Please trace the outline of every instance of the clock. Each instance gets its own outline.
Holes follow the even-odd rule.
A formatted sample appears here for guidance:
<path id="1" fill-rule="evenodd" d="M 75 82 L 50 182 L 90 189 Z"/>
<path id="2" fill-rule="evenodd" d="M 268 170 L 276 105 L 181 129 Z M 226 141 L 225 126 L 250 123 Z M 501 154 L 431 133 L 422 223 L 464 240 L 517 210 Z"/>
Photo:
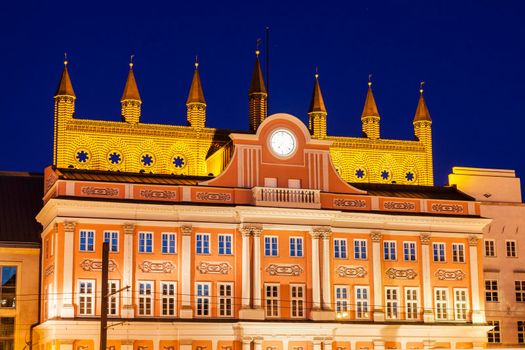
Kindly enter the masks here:
<path id="1" fill-rule="evenodd" d="M 274 154 L 280 157 L 287 157 L 291 155 L 295 152 L 297 146 L 296 139 L 293 133 L 286 129 L 278 129 L 273 131 L 269 139 L 269 144 L 270 148 Z"/>

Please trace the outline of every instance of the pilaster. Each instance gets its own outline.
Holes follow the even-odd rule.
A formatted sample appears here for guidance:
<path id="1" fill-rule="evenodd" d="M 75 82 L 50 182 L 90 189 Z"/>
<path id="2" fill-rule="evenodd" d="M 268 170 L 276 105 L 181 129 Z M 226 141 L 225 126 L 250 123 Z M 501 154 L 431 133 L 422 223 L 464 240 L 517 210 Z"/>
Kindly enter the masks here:
<path id="1" fill-rule="evenodd" d="M 382 259 L 381 252 L 381 248 L 382 234 L 379 232 L 372 232 L 371 235 L 372 245 L 373 277 L 374 295 L 374 299 L 373 320 L 377 322 L 383 322 L 385 318 L 383 306 L 383 297 L 382 274 L 382 270 L 381 263 Z"/>
<path id="2" fill-rule="evenodd" d="M 423 304 L 424 310 L 423 315 L 423 319 L 425 323 L 433 323 L 435 319 L 433 308 L 433 300 L 431 284 L 430 267 L 430 241 L 431 235 L 428 233 L 423 233 L 420 235 L 421 251 L 422 267 L 423 289 Z"/>
<path id="3" fill-rule="evenodd" d="M 181 271 L 182 276 L 181 281 L 181 303 L 180 318 L 187 319 L 193 317 L 193 310 L 191 304 L 191 258 L 192 254 L 191 245 L 191 240 L 193 229 L 191 225 L 183 225 L 180 229 L 182 237 Z"/>
<path id="4" fill-rule="evenodd" d="M 472 298 L 472 323 L 477 324 L 486 322 L 484 313 L 481 310 L 479 291 L 478 254 L 478 244 L 479 240 L 477 236 L 472 235 L 468 237 L 469 245 L 470 269 L 471 292 Z"/>
<path id="5" fill-rule="evenodd" d="M 133 242 L 135 226 L 136 225 L 129 223 L 123 225 L 124 237 L 124 249 L 123 247 L 124 254 L 123 261 L 124 265 L 123 270 L 123 287 L 128 286 L 130 287 L 122 292 L 123 297 L 122 302 L 123 303 L 122 310 L 122 314 L 123 318 L 134 318 L 134 311 L 132 294 L 133 278 L 132 280 L 133 272 Z"/>
<path id="6" fill-rule="evenodd" d="M 62 290 L 63 294 L 62 301 L 62 306 L 60 314 L 62 318 L 74 318 L 74 308 L 72 296 L 73 296 L 73 267 L 74 265 L 73 256 L 75 248 L 74 246 L 75 222 L 66 221 L 63 223 L 64 229 L 64 236 L 63 267 L 63 285 Z M 54 253 L 58 255 L 58 252 Z"/>
<path id="7" fill-rule="evenodd" d="M 262 320 L 265 318 L 265 313 L 261 303 L 262 302 L 261 293 L 262 288 L 261 283 L 261 258 L 260 235 L 263 229 L 262 226 L 252 225 L 246 225 L 239 228 L 242 235 L 242 259 L 243 263 L 242 270 L 242 306 L 239 315 L 239 319 Z M 250 251 L 250 237 L 253 237 L 253 258 Z M 253 302 L 251 299 L 253 296 Z"/>

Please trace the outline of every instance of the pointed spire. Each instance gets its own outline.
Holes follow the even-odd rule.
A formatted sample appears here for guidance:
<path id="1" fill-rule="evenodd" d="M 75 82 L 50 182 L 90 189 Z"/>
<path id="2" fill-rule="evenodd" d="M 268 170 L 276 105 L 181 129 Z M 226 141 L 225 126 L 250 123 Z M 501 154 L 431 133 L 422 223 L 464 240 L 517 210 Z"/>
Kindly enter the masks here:
<path id="1" fill-rule="evenodd" d="M 327 112 L 323 98 L 318 78 L 319 76 L 316 66 L 315 80 L 309 109 L 308 113 L 319 112 L 325 113 Z"/>
<path id="2" fill-rule="evenodd" d="M 256 60 L 254 68 L 252 75 L 252 78 L 249 90 L 249 95 L 255 93 L 262 93 L 266 94 L 267 93 L 263 77 L 262 69 L 261 69 L 259 57 L 260 52 L 257 48 L 256 53 Z"/>
<path id="3" fill-rule="evenodd" d="M 126 82 L 121 100 L 121 101 L 128 100 L 132 100 L 141 101 L 142 103 L 141 99 L 137 85 L 133 70 L 133 59 L 134 55 L 131 55 L 130 59 L 128 76 Z"/>
<path id="4" fill-rule="evenodd" d="M 65 53 L 64 56 L 64 67 L 59 84 L 56 91 L 55 96 L 70 96 L 76 98 L 71 81 L 67 67 L 68 63 L 67 57 L 67 53 Z"/>
<path id="5" fill-rule="evenodd" d="M 424 98 L 423 92 L 423 88 L 424 82 L 420 82 L 420 95 L 413 122 L 426 121 L 432 121 Z"/>
<path id="6" fill-rule="evenodd" d="M 195 68 L 193 77 L 192 81 L 187 100 L 186 104 L 193 103 L 197 103 L 206 104 L 203 91 L 198 68 L 199 64 L 197 55 L 195 61 Z"/>
<path id="7" fill-rule="evenodd" d="M 362 119 L 363 117 L 374 116 L 379 117 L 379 113 L 377 107 L 372 90 L 371 85 L 372 87 L 371 76 L 372 75 L 369 75 L 368 88 L 367 94 L 362 114 Z"/>

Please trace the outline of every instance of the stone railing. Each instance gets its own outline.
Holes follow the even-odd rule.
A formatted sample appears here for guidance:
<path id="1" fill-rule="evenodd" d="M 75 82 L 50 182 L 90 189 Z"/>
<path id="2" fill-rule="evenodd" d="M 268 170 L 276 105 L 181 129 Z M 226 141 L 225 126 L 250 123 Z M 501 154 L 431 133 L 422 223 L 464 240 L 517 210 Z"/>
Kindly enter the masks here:
<path id="1" fill-rule="evenodd" d="M 280 188 L 260 187 L 254 187 L 252 190 L 255 205 L 260 206 L 286 207 L 293 208 L 307 208 L 318 209 L 321 207 L 320 196 L 320 190 L 306 189 Z"/>

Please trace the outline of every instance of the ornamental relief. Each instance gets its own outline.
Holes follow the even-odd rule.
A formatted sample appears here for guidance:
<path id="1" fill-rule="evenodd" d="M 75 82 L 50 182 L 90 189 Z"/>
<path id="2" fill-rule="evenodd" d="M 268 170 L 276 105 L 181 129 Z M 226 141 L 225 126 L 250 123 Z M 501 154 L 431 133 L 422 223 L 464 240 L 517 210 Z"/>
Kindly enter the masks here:
<path id="1" fill-rule="evenodd" d="M 385 274 L 388 278 L 393 279 L 415 279 L 415 278 L 418 274 L 413 270 L 415 269 L 400 269 L 390 268 L 385 271 Z"/>
<path id="2" fill-rule="evenodd" d="M 144 260 L 141 264 L 137 265 L 142 272 L 147 273 L 171 273 L 176 269 L 176 265 L 169 261 Z"/>
<path id="3" fill-rule="evenodd" d="M 466 275 L 462 270 L 458 269 L 455 270 L 451 269 L 439 269 L 435 272 L 435 276 L 440 280 L 463 280 L 466 276 Z"/>
<path id="4" fill-rule="evenodd" d="M 431 209 L 436 212 L 446 212 L 457 213 L 461 213 L 464 211 L 464 207 L 462 205 L 454 204 L 432 204 Z"/>
<path id="5" fill-rule="evenodd" d="M 197 192 L 195 197 L 199 200 L 208 201 L 231 201 L 231 194 L 227 193 L 206 192 Z"/>
<path id="6" fill-rule="evenodd" d="M 54 265 L 50 265 L 50 266 L 46 268 L 45 273 L 45 277 L 52 275 L 54 272 Z"/>
<path id="7" fill-rule="evenodd" d="M 357 208 L 365 208 L 366 206 L 366 202 L 365 200 L 355 199 L 334 199 L 333 202 L 333 206 L 336 207 Z"/>
<path id="8" fill-rule="evenodd" d="M 359 278 L 364 277 L 368 274 L 367 273 L 366 269 L 362 266 L 361 266 L 339 265 L 335 270 L 336 274 L 340 277 L 353 278 Z"/>
<path id="9" fill-rule="evenodd" d="M 266 267 L 265 271 L 269 273 L 269 275 L 274 276 L 297 276 L 301 275 L 304 271 L 302 267 L 298 264 L 271 264 Z"/>
<path id="10" fill-rule="evenodd" d="M 81 187 L 81 193 L 85 194 L 86 195 L 103 196 L 114 197 L 119 195 L 119 190 L 114 188 L 104 187 L 97 187 L 90 186 L 86 187 Z"/>
<path id="11" fill-rule="evenodd" d="M 400 202 L 388 201 L 383 203 L 383 207 L 388 210 L 415 210 L 415 204 L 410 202 Z"/>
<path id="12" fill-rule="evenodd" d="M 140 190 L 140 195 L 145 198 L 152 199 L 176 199 L 177 195 L 177 191 L 161 190 Z"/>
<path id="13" fill-rule="evenodd" d="M 211 262 L 207 261 L 205 262 L 200 262 L 197 267 L 197 269 L 200 273 L 205 274 L 227 274 L 232 270 L 232 266 L 227 262 Z"/>
<path id="14" fill-rule="evenodd" d="M 80 263 L 80 267 L 85 271 L 102 271 L 102 260 L 90 259 L 85 259 Z M 110 259 L 109 258 L 108 267 L 108 271 L 112 272 L 117 268 L 117 264 L 114 260 Z"/>

